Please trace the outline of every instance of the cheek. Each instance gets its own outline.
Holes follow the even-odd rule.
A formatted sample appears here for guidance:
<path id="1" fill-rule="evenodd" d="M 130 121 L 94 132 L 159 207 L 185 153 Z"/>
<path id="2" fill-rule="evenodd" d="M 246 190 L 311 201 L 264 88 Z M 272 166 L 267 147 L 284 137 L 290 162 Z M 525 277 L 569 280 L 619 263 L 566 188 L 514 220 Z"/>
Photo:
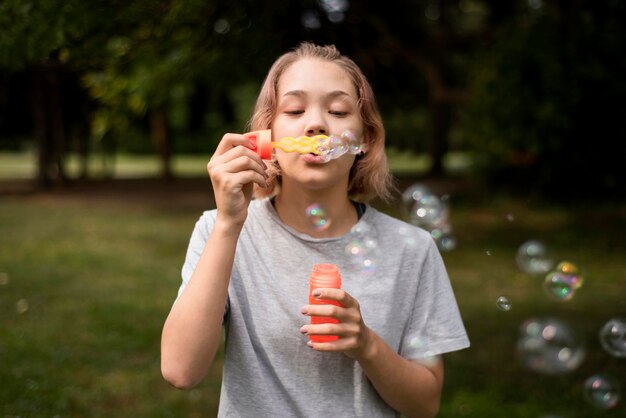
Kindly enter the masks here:
<path id="1" fill-rule="evenodd" d="M 337 163 L 341 165 L 341 170 L 349 173 L 355 161 L 355 155 L 347 154 L 345 154 L 337 160 Z"/>
<path id="2" fill-rule="evenodd" d="M 292 153 L 288 153 L 283 151 L 277 148 L 274 152 L 276 161 L 283 167 L 294 162 L 299 156 L 300 154 L 294 152 Z"/>

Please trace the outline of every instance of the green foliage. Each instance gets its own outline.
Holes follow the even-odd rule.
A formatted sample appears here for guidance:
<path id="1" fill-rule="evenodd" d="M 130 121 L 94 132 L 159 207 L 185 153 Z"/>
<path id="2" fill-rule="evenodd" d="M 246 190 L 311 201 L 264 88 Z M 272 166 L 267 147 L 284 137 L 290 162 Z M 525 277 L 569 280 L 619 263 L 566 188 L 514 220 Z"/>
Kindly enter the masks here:
<path id="1" fill-rule="evenodd" d="M 602 5 L 586 3 L 568 15 L 564 11 L 544 6 L 544 10 L 519 16 L 496 34 L 494 43 L 479 55 L 472 70 L 472 80 L 469 88 L 471 100 L 466 111 L 465 126 L 469 141 L 483 165 L 483 169 L 495 180 L 504 178 L 510 184 L 518 182 L 545 192 L 565 194 L 574 193 L 583 188 L 588 193 L 626 191 L 622 179 L 626 174 L 623 162 L 626 144 L 617 138 L 626 138 L 626 130 L 622 122 L 626 117 L 625 107 L 617 105 L 626 96 L 626 82 L 622 75 L 626 69 L 626 60 L 622 52 L 626 47 L 626 33 L 621 22 L 626 8 L 619 2 L 603 2 Z"/>

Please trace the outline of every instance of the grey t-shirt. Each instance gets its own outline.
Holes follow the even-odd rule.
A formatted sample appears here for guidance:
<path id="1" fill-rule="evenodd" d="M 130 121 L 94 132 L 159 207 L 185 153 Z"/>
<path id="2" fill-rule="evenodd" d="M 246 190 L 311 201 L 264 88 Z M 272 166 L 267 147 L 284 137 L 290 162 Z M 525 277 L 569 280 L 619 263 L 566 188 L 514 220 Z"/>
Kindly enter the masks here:
<path id="1" fill-rule="evenodd" d="M 333 263 L 339 266 L 342 278 L 342 288 L 358 300 L 364 322 L 402 356 L 408 359 L 420 359 L 468 347 L 469 342 L 443 262 L 431 236 L 425 231 L 382 213 L 370 206 L 349 234 L 332 238 L 315 238 L 294 230 L 281 222 L 269 199 L 251 201 L 248 216 L 238 242 L 225 311 L 224 324 L 226 335 L 223 377 L 219 409 L 219 417 L 394 417 L 398 414 L 380 398 L 357 362 L 342 353 L 318 353 L 306 345 L 307 338 L 298 331 L 310 318 L 300 313 L 301 306 L 308 304 L 308 279 L 315 263 Z M 215 221 L 216 209 L 204 213 L 195 226 L 182 271 L 183 282 L 179 290 L 180 295 L 191 277 Z"/>

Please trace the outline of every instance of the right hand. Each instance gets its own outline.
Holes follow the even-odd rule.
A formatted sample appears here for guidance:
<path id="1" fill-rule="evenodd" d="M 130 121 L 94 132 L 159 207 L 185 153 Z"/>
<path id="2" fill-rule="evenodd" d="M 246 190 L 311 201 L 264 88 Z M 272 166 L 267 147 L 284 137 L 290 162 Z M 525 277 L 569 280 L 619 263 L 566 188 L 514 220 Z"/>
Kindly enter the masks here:
<path id="1" fill-rule="evenodd" d="M 249 139 L 240 134 L 227 133 L 223 137 L 207 165 L 207 169 L 213 186 L 217 209 L 217 219 L 226 222 L 228 226 L 242 227 L 247 215 L 247 209 L 252 197 L 253 182 L 264 188 L 267 187 L 265 168 L 268 168 L 254 150 L 254 145 Z"/>

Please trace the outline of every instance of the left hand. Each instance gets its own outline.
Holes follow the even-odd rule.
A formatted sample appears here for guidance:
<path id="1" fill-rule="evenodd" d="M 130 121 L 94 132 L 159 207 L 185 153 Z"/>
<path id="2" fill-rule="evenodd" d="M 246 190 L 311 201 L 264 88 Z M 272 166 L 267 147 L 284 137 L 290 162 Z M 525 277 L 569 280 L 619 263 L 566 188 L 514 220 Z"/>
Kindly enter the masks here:
<path id="1" fill-rule="evenodd" d="M 300 311 L 306 316 L 320 316 L 336 318 L 339 322 L 335 324 L 330 323 L 324 324 L 306 324 L 300 328 L 300 332 L 306 335 L 337 335 L 340 339 L 330 342 L 314 342 L 310 341 L 306 344 L 317 351 L 330 352 L 343 352 L 348 356 L 357 360 L 365 356 L 371 340 L 373 332 L 365 324 L 362 317 L 358 301 L 342 289 L 326 288 L 319 288 L 319 295 L 315 294 L 316 298 L 334 300 L 338 302 L 343 306 L 327 305 L 304 305 Z"/>

